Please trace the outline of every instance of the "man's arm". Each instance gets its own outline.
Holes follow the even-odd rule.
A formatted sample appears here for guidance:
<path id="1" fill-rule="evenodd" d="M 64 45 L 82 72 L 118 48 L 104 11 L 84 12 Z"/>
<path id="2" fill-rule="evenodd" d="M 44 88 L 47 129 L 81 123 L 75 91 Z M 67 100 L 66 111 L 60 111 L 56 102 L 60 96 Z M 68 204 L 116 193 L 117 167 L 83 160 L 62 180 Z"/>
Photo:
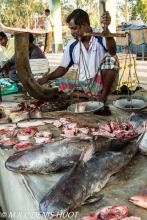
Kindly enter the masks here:
<path id="1" fill-rule="evenodd" d="M 5 70 L 9 69 L 9 63 L 7 62 L 1 67 L 0 66 L 0 71 L 1 73 L 4 69 Z"/>
<path id="2" fill-rule="evenodd" d="M 65 74 L 68 70 L 68 68 L 66 68 L 59 66 L 58 68 L 47 76 L 39 79 L 37 80 L 40 85 L 42 85 L 50 80 L 54 80 L 55 79 L 64 76 L 62 75 L 66 75 Z"/>
<path id="3" fill-rule="evenodd" d="M 114 38 L 112 37 L 107 37 L 106 40 L 106 47 L 108 51 L 110 54 L 111 55 L 115 55 L 116 53 L 116 43 Z"/>
<path id="4" fill-rule="evenodd" d="M 10 68 L 10 67 L 15 65 L 15 56 L 13 56 L 8 60 L 7 60 L 5 64 L 0 68 L 0 72 L 3 72 L 1 71 L 6 70 Z"/>
<path id="5" fill-rule="evenodd" d="M 116 43 L 114 38 L 112 37 L 108 37 L 104 39 L 106 39 L 106 47 L 108 51 L 110 54 L 111 55 L 115 55 L 116 53 Z M 101 17 L 101 20 L 100 21 L 103 29 L 106 24 L 106 31 L 108 31 L 108 34 L 110 32 L 108 28 L 109 24 L 110 26 L 111 21 L 111 17 L 108 11 L 106 11 L 106 13 L 105 11 Z"/>

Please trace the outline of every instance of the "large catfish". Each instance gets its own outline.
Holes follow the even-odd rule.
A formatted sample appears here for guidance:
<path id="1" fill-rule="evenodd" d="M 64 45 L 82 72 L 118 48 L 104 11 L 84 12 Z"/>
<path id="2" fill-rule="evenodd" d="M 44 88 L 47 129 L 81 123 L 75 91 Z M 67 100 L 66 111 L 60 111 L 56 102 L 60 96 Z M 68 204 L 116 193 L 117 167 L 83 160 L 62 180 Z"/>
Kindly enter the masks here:
<path id="1" fill-rule="evenodd" d="M 112 175 L 118 172 L 130 162 L 135 155 L 138 150 L 139 144 L 144 134 L 143 133 L 133 149 L 131 149 L 128 153 L 107 151 L 108 152 L 102 152 L 94 154 L 93 146 L 87 146 L 84 150 L 82 154 L 78 163 L 66 173 L 63 176 L 41 201 L 40 204 L 40 212 L 43 214 L 50 214 L 57 218 L 59 213 L 65 213 L 70 211 L 75 208 L 80 206 L 86 202 L 91 202 L 91 197 L 95 193 L 99 192 L 106 184 L 109 180 Z"/>
<path id="2" fill-rule="evenodd" d="M 44 145 L 42 145 L 35 147 L 19 152 L 16 153 L 8 158 L 5 164 L 7 169 L 11 171 L 15 171 L 31 173 L 37 173 L 46 174 L 52 172 L 58 171 L 62 171 L 73 166 L 76 162 L 77 163 L 84 148 L 91 142 L 95 145 L 96 152 L 97 151 L 101 152 L 109 150 L 115 151 L 119 151 L 125 147 L 129 142 L 129 138 L 128 140 L 121 140 L 114 138 L 110 138 L 102 136 L 90 137 L 89 135 L 90 140 L 80 140 L 80 138 L 75 139 L 71 140 L 72 139 L 66 139 L 58 141 Z"/>

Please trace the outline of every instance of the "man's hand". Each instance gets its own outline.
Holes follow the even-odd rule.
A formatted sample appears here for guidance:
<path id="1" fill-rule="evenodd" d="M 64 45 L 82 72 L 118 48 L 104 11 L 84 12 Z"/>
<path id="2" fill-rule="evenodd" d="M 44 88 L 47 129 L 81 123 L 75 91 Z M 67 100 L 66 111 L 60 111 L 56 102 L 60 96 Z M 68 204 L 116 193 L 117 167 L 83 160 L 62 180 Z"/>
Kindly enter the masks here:
<path id="1" fill-rule="evenodd" d="M 108 26 L 111 24 L 111 17 L 108 11 L 107 11 L 102 14 L 104 15 L 102 15 L 100 20 L 102 28 L 104 28 L 105 25 Z"/>
<path id="2" fill-rule="evenodd" d="M 48 77 L 47 76 L 42 78 L 41 78 L 36 81 L 41 85 L 42 85 L 48 82 Z"/>

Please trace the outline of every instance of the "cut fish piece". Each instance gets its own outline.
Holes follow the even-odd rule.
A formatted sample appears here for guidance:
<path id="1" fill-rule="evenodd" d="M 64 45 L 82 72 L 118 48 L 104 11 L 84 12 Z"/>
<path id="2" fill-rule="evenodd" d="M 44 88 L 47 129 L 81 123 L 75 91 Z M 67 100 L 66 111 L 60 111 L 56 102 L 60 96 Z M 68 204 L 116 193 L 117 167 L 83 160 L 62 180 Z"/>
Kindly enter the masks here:
<path id="1" fill-rule="evenodd" d="M 50 124 L 54 122 L 56 120 L 52 118 L 35 118 L 33 119 L 28 119 L 20 121 L 17 123 L 17 127 L 21 128 L 25 128 L 31 126 L 39 126 L 47 124 Z"/>
<path id="2" fill-rule="evenodd" d="M 29 113 L 25 111 L 20 111 L 22 112 L 17 112 L 9 114 L 9 117 L 13 123 L 16 123 L 21 120 L 25 119 L 29 117 Z"/>
<path id="3" fill-rule="evenodd" d="M 13 149 L 14 147 L 15 152 L 18 151 L 22 151 L 27 149 L 33 147 L 33 143 L 32 143 L 28 141 L 24 141 L 22 142 L 15 145 L 14 145 Z"/>
<path id="4" fill-rule="evenodd" d="M 29 127 L 21 130 L 22 131 L 17 132 L 17 136 L 18 140 L 21 140 L 19 141 L 23 140 L 27 140 L 32 137 L 34 137 L 32 136 L 36 133 L 37 129 L 36 127 L 32 126 Z"/>

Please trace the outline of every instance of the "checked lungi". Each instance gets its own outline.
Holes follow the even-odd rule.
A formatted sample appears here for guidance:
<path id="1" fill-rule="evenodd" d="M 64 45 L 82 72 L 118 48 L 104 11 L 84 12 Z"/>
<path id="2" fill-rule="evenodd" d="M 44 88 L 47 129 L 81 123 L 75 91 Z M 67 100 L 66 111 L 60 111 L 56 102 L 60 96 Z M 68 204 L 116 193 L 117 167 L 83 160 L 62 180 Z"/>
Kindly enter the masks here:
<path id="1" fill-rule="evenodd" d="M 113 84 L 111 88 L 111 92 L 114 92 L 116 89 L 118 84 L 119 76 L 119 63 L 117 55 L 113 55 L 113 56 L 108 53 L 106 53 L 101 63 L 99 68 L 98 68 L 97 72 L 94 77 L 88 80 L 84 81 L 77 81 L 77 83 L 75 79 L 71 79 L 59 78 L 54 81 L 57 86 L 59 86 L 62 91 L 68 95 L 70 95 L 75 90 L 79 90 L 79 89 L 87 94 L 87 95 L 95 97 L 98 97 L 101 92 L 102 92 L 103 88 L 103 84 L 102 80 L 101 71 L 103 69 L 112 69 L 116 71 L 116 76 Z"/>

